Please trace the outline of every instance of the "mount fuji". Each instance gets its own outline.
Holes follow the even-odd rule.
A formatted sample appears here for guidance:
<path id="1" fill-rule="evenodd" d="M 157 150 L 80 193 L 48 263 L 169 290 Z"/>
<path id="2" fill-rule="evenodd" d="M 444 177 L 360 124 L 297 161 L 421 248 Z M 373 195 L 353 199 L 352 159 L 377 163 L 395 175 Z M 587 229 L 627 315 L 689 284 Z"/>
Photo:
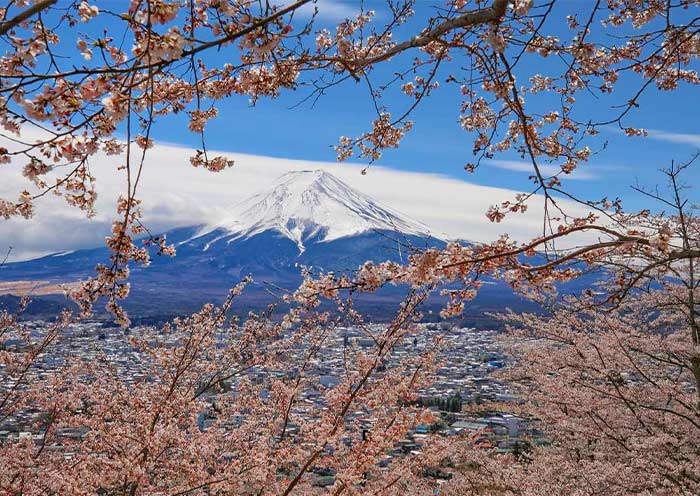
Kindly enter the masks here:
<path id="1" fill-rule="evenodd" d="M 366 261 L 405 261 L 411 250 L 444 246 L 446 242 L 442 235 L 433 232 L 425 225 L 387 207 L 347 185 L 331 174 L 319 170 L 290 172 L 278 178 L 272 185 L 231 208 L 226 218 L 214 224 L 176 228 L 166 232 L 168 242 L 176 245 L 177 257 L 155 257 L 148 267 L 133 265 L 130 272 L 131 292 L 124 305 L 135 323 L 154 323 L 197 311 L 205 302 L 221 302 L 231 287 L 248 274 L 255 280 L 237 300 L 238 312 L 265 309 L 287 290 L 294 290 L 301 281 L 302 265 L 316 271 L 352 271 Z M 33 299 L 25 315 L 32 318 L 53 315 L 67 303 L 61 285 L 77 282 L 93 275 L 95 266 L 108 260 L 109 252 L 105 246 L 68 252 L 62 252 L 23 262 L 0 264 L 0 308 L 16 308 L 20 295 L 29 294 Z M 502 283 L 493 282 L 484 286 L 476 300 L 471 304 L 464 324 L 473 325 L 483 321 L 485 312 L 500 311 L 506 306 L 523 308 L 524 302 Z M 388 287 L 367 297 L 356 297 L 355 306 L 375 321 L 390 318 L 406 293 L 406 288 Z M 436 318 L 443 303 L 439 296 L 427 301 L 425 309 Z"/>
<path id="2" fill-rule="evenodd" d="M 209 235 L 214 232 L 219 233 L 205 245 L 204 252 L 214 244 L 223 241 L 229 244 L 269 232 L 273 232 L 292 241 L 297 245 L 300 255 L 307 249 L 306 244 L 325 243 L 370 232 L 392 232 L 410 236 L 431 237 L 430 228 L 386 207 L 380 205 L 369 197 L 348 186 L 331 174 L 321 170 L 311 171 L 295 171 L 284 174 L 265 190 L 245 200 L 234 207 L 229 218 L 220 225 L 204 226 L 189 242 Z"/>
<path id="3" fill-rule="evenodd" d="M 286 289 L 294 289 L 301 280 L 301 267 L 305 266 L 317 271 L 346 271 L 355 269 L 365 261 L 405 260 L 410 249 L 445 246 L 442 235 L 432 233 L 427 226 L 387 207 L 347 185 L 331 174 L 318 170 L 289 172 L 278 178 L 272 185 L 231 208 L 228 217 L 215 224 L 177 228 L 166 232 L 167 241 L 176 245 L 177 257 L 155 257 L 149 267 L 132 266 L 130 277 L 132 292 L 124 305 L 133 317 L 156 320 L 192 312 L 208 301 L 220 301 L 237 281 L 250 273 L 256 282 L 249 286 L 240 301 L 245 310 L 264 308 Z M 11 306 L 19 293 L 34 293 L 36 313 L 48 305 L 53 312 L 58 304 L 66 304 L 59 285 L 82 280 L 92 275 L 96 264 L 105 262 L 110 254 L 104 246 L 68 252 L 62 252 L 27 261 L 0 265 L 0 306 Z M 386 315 L 387 305 L 393 308 L 405 291 L 394 289 L 373 296 L 367 304 L 375 315 Z"/>

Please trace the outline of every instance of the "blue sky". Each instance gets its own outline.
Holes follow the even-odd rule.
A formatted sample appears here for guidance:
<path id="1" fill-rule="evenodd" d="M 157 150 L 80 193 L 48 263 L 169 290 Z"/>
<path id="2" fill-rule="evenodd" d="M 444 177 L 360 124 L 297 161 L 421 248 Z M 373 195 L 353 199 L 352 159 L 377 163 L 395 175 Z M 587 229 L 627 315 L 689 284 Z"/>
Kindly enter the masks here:
<path id="1" fill-rule="evenodd" d="M 333 88 L 313 105 L 305 102 L 295 107 L 310 90 L 286 93 L 276 100 L 262 99 L 252 108 L 245 97 L 235 97 L 217 104 L 221 114 L 207 126 L 207 147 L 235 152 L 318 161 L 333 161 L 335 157 L 333 146 L 341 135 L 355 136 L 368 129 L 375 114 L 365 83 L 350 80 Z M 670 93 L 650 89 L 639 102 L 641 107 L 625 120 L 625 125 L 649 129 L 650 137 L 627 139 L 616 127 L 605 128 L 591 146 L 594 150 L 607 141 L 607 147 L 581 168 L 578 180 L 568 182 L 569 189 L 587 198 L 622 195 L 629 208 L 645 208 L 647 201 L 631 191 L 630 186 L 637 183 L 652 187 L 663 180 L 657 171 L 673 160 L 684 161 L 700 146 L 700 131 L 696 115 L 700 102 L 698 87 L 684 86 Z M 470 160 L 473 136 L 460 128 L 458 121 L 461 98 L 456 85 L 443 85 L 413 115 L 414 127 L 397 150 L 387 150 L 378 164 L 406 171 L 438 173 L 484 185 L 521 189 L 527 188 L 530 170 L 523 171 L 517 156 L 506 154 L 470 175 L 462 167 Z M 624 102 L 638 89 L 639 81 L 636 77 L 619 84 L 612 99 L 582 98 L 579 102 L 584 117 L 589 108 L 595 109 L 596 115 L 611 115 L 611 106 Z M 187 146 L 199 147 L 199 137 L 187 131 L 183 120 L 167 119 L 160 122 L 155 134 L 157 138 Z M 331 26 L 358 6 L 359 2 L 321 0 L 319 25 Z M 586 3 L 563 1 L 559 10 L 554 10 L 550 32 L 562 36 L 567 32 L 560 20 Z M 517 67 L 516 73 L 522 81 L 535 72 L 546 74 L 560 67 L 558 61 L 537 59 L 537 68 L 525 63 Z M 406 97 L 388 92 L 383 101 L 396 116 L 410 103 Z M 379 81 L 403 62 L 399 57 L 392 65 L 377 71 L 372 79 Z M 382 15 L 379 0 L 365 1 L 366 8 L 378 7 L 378 22 Z M 409 23 L 395 38 L 401 39 L 416 28 Z M 690 184 L 700 177 L 697 172 L 691 171 L 685 178 Z M 418 3 L 418 15 L 424 6 L 436 4 L 427 1 Z M 225 60 L 227 53 L 221 53 L 216 59 Z"/>

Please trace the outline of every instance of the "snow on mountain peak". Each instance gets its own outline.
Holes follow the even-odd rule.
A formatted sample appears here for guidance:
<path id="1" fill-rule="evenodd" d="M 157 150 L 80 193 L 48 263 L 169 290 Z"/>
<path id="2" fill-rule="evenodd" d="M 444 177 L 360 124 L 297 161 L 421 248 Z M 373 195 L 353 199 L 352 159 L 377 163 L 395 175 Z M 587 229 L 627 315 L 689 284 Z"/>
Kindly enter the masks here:
<path id="1" fill-rule="evenodd" d="M 249 237 L 270 230 L 274 230 L 295 241 L 300 251 L 304 251 L 304 241 L 317 236 L 322 241 L 328 241 L 373 230 L 387 230 L 425 236 L 430 232 L 427 227 L 379 204 L 369 197 L 352 188 L 331 174 L 322 170 L 290 171 L 277 179 L 270 187 L 235 206 L 229 221 L 224 223 L 223 228 L 235 235 L 234 239 Z"/>

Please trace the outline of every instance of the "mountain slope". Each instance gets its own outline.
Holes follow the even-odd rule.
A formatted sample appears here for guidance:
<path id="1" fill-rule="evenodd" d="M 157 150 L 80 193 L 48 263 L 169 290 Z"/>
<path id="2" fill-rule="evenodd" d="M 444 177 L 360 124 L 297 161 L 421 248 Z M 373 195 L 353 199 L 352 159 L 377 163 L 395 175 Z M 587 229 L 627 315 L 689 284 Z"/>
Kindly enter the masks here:
<path id="1" fill-rule="evenodd" d="M 355 269 L 366 260 L 377 262 L 388 260 L 404 261 L 410 247 L 444 246 L 444 241 L 431 236 L 428 227 L 386 207 L 348 186 L 330 174 L 320 171 L 302 171 L 285 174 L 264 191 L 235 206 L 227 220 L 214 225 L 179 228 L 166 232 L 168 241 L 176 245 L 177 257 L 156 257 L 149 267 L 131 266 L 132 291 L 126 306 L 132 315 L 170 315 L 190 312 L 206 301 L 218 301 L 226 295 L 228 289 L 247 274 L 253 275 L 255 281 L 242 298 L 250 308 L 260 308 L 270 302 L 282 289 L 293 289 L 299 284 L 302 265 L 321 271 L 345 271 Z M 0 266 L 0 281 L 45 281 L 52 284 L 78 281 L 90 276 L 96 264 L 105 262 L 110 254 L 105 247 L 98 247 Z M 379 302 L 378 312 L 386 314 L 386 305 L 394 305 L 403 292 L 393 289 L 374 299 Z"/>

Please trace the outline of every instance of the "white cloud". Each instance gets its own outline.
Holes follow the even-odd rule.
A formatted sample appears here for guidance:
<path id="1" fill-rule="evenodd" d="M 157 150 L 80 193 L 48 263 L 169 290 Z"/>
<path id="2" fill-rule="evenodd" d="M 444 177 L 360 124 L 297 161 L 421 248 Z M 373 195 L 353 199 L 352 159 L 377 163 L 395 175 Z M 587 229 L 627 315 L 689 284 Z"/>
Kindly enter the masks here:
<path id="1" fill-rule="evenodd" d="M 298 11 L 309 16 L 313 15 L 317 10 L 316 18 L 321 20 L 332 21 L 341 21 L 350 18 L 356 17 L 360 11 L 359 2 L 355 2 L 355 4 L 343 2 L 338 0 L 319 0 L 303 5 Z"/>
<path id="2" fill-rule="evenodd" d="M 676 144 L 687 145 L 692 146 L 696 148 L 700 148 L 700 134 L 685 133 L 681 133 L 657 129 L 650 129 L 646 128 L 643 130 L 647 133 L 646 138 L 659 141 Z M 617 134 L 625 134 L 624 130 L 614 126 L 606 126 L 601 129 Z"/>
<path id="3" fill-rule="evenodd" d="M 493 204 L 514 198 L 516 191 L 483 186 L 436 174 L 399 171 L 388 167 L 373 166 L 365 176 L 360 173 L 364 165 L 296 160 L 232 153 L 224 153 L 235 161 L 235 166 L 217 174 L 190 166 L 189 161 L 192 150 L 172 145 L 158 145 L 149 151 L 146 165 L 142 174 L 139 193 L 145 222 L 152 231 L 159 232 L 178 226 L 224 223 L 232 206 L 265 187 L 280 175 L 291 170 L 322 169 L 332 173 L 355 188 L 384 204 L 432 227 L 436 234 L 487 243 L 507 231 L 514 239 L 525 240 L 542 233 L 542 202 L 536 197 L 526 214 L 513 215 L 500 224 L 493 224 L 486 219 L 485 212 Z M 100 154 L 91 160 L 91 170 L 97 178 L 97 215 L 90 220 L 61 198 L 48 195 L 37 201 L 36 216 L 30 221 L 15 219 L 0 222 L 0 252 L 4 253 L 8 246 L 13 246 L 12 260 L 26 259 L 48 253 L 102 245 L 112 220 L 116 217 L 115 202 L 125 184 L 124 172 L 116 171 L 123 158 Z M 13 199 L 29 185 L 20 175 L 21 163 L 0 166 L 0 198 Z M 571 211 L 583 215 L 583 207 L 569 204 Z"/>
<path id="4" fill-rule="evenodd" d="M 586 170 L 591 165 L 585 164 L 581 164 L 571 173 L 567 175 L 563 174 L 560 167 L 556 165 L 544 164 L 538 164 L 540 171 L 547 177 L 553 176 L 559 173 L 568 180 L 592 180 L 598 177 L 591 172 Z M 484 165 L 496 167 L 500 169 L 521 172 L 527 172 L 534 174 L 534 169 L 532 163 L 522 161 L 504 160 L 490 160 Z"/>
<path id="5" fill-rule="evenodd" d="M 683 144 L 695 147 L 700 147 L 700 135 L 696 134 L 667 132 L 667 131 L 652 129 L 647 129 L 648 137 L 655 140 L 678 144 Z"/>

